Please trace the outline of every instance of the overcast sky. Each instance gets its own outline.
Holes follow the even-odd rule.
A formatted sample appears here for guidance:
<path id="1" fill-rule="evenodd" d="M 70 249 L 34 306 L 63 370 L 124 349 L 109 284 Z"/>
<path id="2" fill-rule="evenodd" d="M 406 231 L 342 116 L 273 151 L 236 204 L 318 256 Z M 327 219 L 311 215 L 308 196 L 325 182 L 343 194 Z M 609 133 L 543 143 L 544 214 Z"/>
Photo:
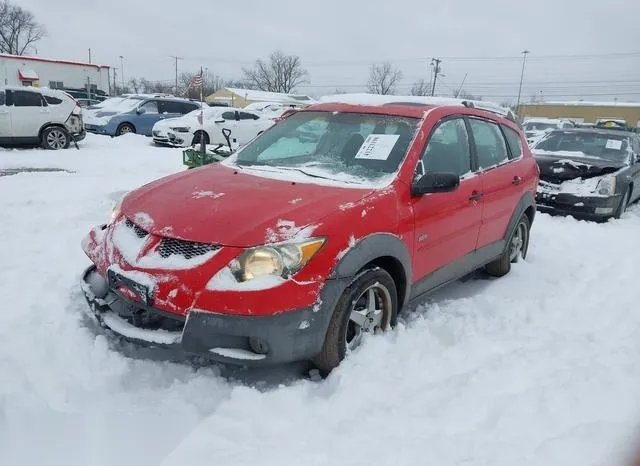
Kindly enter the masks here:
<path id="1" fill-rule="evenodd" d="M 337 89 L 356 92 L 365 90 L 370 63 L 388 60 L 401 69 L 404 77 L 396 93 L 408 93 L 413 82 L 421 78 L 429 79 L 431 57 L 442 57 L 443 76 L 439 81 L 436 93 L 445 95 L 460 87 L 467 74 L 464 90 L 494 101 L 516 101 L 524 50 L 529 49 L 523 92 L 523 102 L 540 93 L 548 100 L 640 100 L 640 0 L 540 0 L 521 2 L 509 0 L 324 0 L 317 2 L 274 0 L 194 0 L 181 2 L 173 0 L 62 0 L 13 0 L 35 15 L 47 28 L 49 35 L 37 45 L 37 55 L 55 58 L 88 61 L 88 48 L 92 49 L 92 62 L 120 66 L 120 55 L 124 56 L 124 78 L 141 77 L 156 81 L 174 81 L 174 54 L 184 58 L 178 62 L 179 71 L 196 71 L 201 65 L 225 78 L 240 78 L 241 68 L 279 48 L 285 53 L 299 55 L 309 73 L 308 82 L 296 90 L 316 94 L 332 93 Z"/>

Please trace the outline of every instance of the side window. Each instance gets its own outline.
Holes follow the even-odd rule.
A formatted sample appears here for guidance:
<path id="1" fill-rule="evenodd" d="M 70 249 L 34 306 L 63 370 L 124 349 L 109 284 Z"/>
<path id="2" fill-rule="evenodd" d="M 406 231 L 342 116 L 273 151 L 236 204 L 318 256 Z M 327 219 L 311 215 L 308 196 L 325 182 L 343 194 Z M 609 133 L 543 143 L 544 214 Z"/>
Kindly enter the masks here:
<path id="1" fill-rule="evenodd" d="M 190 113 L 192 111 L 199 109 L 199 105 L 188 103 L 179 103 L 180 109 L 179 113 L 184 114 Z"/>
<path id="2" fill-rule="evenodd" d="M 155 114 L 159 113 L 158 108 L 158 103 L 155 101 L 149 101 L 144 104 L 140 107 L 145 109 L 145 113 L 148 114 Z"/>
<path id="3" fill-rule="evenodd" d="M 235 112 L 233 111 L 228 111 L 230 112 L 226 112 L 222 113 L 221 117 L 225 120 L 230 121 L 234 121 L 235 119 Z"/>
<path id="4" fill-rule="evenodd" d="M 162 114 L 169 113 L 180 113 L 180 109 L 179 105 L 181 105 L 177 102 L 167 101 L 158 101 L 157 103 L 158 113 Z"/>
<path id="5" fill-rule="evenodd" d="M 56 97 L 43 95 L 44 98 L 47 104 L 52 105 L 58 105 L 62 103 L 62 100 Z"/>
<path id="6" fill-rule="evenodd" d="M 256 120 L 260 118 L 256 115 L 251 113 L 245 112 L 239 112 L 239 119 L 242 120 Z"/>
<path id="7" fill-rule="evenodd" d="M 5 105 L 5 94 L 4 92 L 0 92 L 0 105 Z"/>
<path id="8" fill-rule="evenodd" d="M 476 119 L 470 119 L 470 124 L 475 142 L 478 159 L 478 167 L 481 170 L 501 164 L 508 160 L 508 154 L 505 140 L 497 124 L 488 121 Z"/>
<path id="9" fill-rule="evenodd" d="M 502 125 L 501 127 L 506 137 L 510 150 L 509 158 L 512 160 L 521 158 L 523 154 L 523 148 L 520 136 L 517 132 L 506 126 Z"/>
<path id="10" fill-rule="evenodd" d="M 19 90 L 13 92 L 13 105 L 16 107 L 39 107 L 43 106 L 42 98 L 40 93 Z"/>
<path id="11" fill-rule="evenodd" d="M 433 172 L 438 173 L 446 172 L 458 174 L 462 176 L 470 172 L 471 168 L 470 148 L 467 130 L 463 119 L 459 118 L 455 118 L 443 122 L 436 128 L 426 146 L 422 159 L 422 163 L 425 173 Z"/>

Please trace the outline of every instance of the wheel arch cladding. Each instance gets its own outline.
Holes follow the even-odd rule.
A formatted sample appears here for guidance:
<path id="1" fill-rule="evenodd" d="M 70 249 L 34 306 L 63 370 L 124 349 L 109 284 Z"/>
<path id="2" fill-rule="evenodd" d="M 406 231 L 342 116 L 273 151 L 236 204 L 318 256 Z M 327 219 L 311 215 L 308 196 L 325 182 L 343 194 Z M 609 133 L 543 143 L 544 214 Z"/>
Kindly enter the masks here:
<path id="1" fill-rule="evenodd" d="M 408 300 L 412 275 L 411 258 L 406 246 L 397 236 L 386 233 L 381 233 L 368 236 L 361 239 L 340 259 L 330 276 L 331 279 L 353 277 L 364 268 L 371 266 L 377 266 L 387 271 L 393 278 L 397 288 L 399 310 Z"/>
<path id="2" fill-rule="evenodd" d="M 48 128 L 55 127 L 59 128 L 63 130 L 68 134 L 69 132 L 66 127 L 62 124 L 58 123 L 54 123 L 48 122 L 43 125 L 40 129 L 38 135 L 39 133 L 39 138 L 42 138 L 44 131 L 48 129 Z"/>
<path id="3" fill-rule="evenodd" d="M 507 240 L 516 227 L 519 220 L 523 214 L 527 214 L 530 225 L 533 225 L 536 211 L 536 204 L 533 196 L 531 192 L 527 191 L 522 196 L 513 213 L 503 239 Z"/>

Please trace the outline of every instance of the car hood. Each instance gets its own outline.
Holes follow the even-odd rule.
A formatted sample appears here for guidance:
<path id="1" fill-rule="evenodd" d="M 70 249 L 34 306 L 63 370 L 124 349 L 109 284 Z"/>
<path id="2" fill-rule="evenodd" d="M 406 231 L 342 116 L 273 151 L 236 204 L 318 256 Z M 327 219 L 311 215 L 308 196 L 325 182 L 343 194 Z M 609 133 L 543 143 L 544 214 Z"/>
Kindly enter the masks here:
<path id="1" fill-rule="evenodd" d="M 163 119 L 158 121 L 154 124 L 152 129 L 168 129 L 173 126 L 178 126 L 181 124 L 185 126 L 189 126 L 189 122 L 183 117 L 176 117 L 172 118 Z"/>
<path id="2" fill-rule="evenodd" d="M 585 179 L 600 176 L 614 172 L 626 166 L 624 163 L 611 161 L 606 159 L 593 157 L 587 157 L 574 153 L 534 151 L 534 155 L 539 167 L 540 173 L 540 178 L 544 180 L 555 180 L 560 181 L 581 178 Z"/>
<path id="3" fill-rule="evenodd" d="M 128 218 L 155 235 L 225 246 L 249 247 L 268 243 L 310 237 L 323 218 L 340 211 L 340 206 L 348 206 L 373 193 L 373 188 L 351 188 L 294 182 L 260 177 L 218 164 L 214 164 L 199 169 L 187 170 L 155 181 L 127 194 L 123 200 L 121 211 Z"/>

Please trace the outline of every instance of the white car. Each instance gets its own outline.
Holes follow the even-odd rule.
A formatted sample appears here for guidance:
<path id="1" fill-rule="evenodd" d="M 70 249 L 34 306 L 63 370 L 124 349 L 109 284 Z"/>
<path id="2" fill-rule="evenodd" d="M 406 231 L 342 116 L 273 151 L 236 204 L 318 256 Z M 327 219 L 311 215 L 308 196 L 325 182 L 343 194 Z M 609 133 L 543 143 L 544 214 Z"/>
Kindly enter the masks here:
<path id="1" fill-rule="evenodd" d="M 537 118 L 531 118 L 523 121 L 523 126 L 527 139 L 528 144 L 531 146 L 537 142 L 550 131 L 556 129 L 567 128 L 576 126 L 573 122 L 565 119 Z"/>
<path id="2" fill-rule="evenodd" d="M 204 107 L 203 112 L 203 125 L 199 122 L 200 110 L 195 110 L 181 117 L 168 119 L 158 122 L 153 126 L 152 133 L 154 142 L 161 145 L 168 145 L 176 147 L 186 147 L 192 145 L 199 144 L 203 135 L 205 144 L 216 145 L 226 145 L 227 141 L 222 130 L 230 130 L 229 141 L 234 148 L 245 144 L 270 127 L 275 124 L 275 116 L 265 116 L 259 112 L 252 112 L 241 109 L 226 107 Z"/>
<path id="3" fill-rule="evenodd" d="M 21 86 L 8 86 L 0 88 L 0 145 L 40 144 L 43 148 L 55 150 L 67 148 L 72 140 L 83 140 L 86 134 L 83 126 L 82 109 L 77 101 L 67 93 L 59 90 Z"/>

